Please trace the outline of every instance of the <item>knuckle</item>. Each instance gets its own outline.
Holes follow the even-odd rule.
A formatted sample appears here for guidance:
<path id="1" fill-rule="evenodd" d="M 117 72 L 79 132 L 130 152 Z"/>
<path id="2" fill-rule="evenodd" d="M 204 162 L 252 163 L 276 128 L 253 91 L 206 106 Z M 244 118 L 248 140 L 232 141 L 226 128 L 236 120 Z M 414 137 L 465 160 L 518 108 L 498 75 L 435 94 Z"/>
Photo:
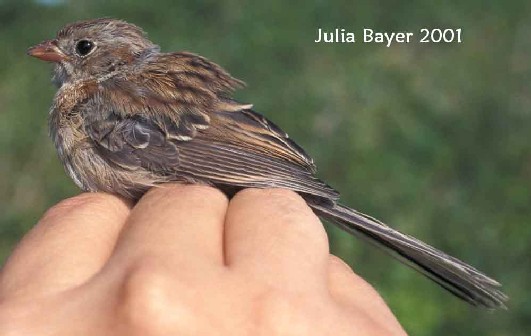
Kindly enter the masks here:
<path id="1" fill-rule="evenodd" d="M 121 305 L 121 310 L 124 314 L 127 321 L 135 328 L 139 330 L 152 330 L 158 327 L 153 321 L 161 321 L 155 318 L 158 312 L 167 308 L 166 293 L 167 279 L 159 267 L 153 263 L 143 262 L 133 266 L 123 281 L 120 301 Z"/>
<path id="2" fill-rule="evenodd" d="M 6 307 L 6 304 L 0 304 L 0 334 L 3 335 L 7 336 L 14 335 L 20 330 L 19 326 L 17 326 L 13 318 L 10 316 L 8 307 Z"/>
<path id="3" fill-rule="evenodd" d="M 143 198 L 143 199 L 157 202 L 170 200 L 174 200 L 176 198 L 190 200 L 200 204 L 203 203 L 227 203 L 228 201 L 226 196 L 220 190 L 210 186 L 202 185 L 183 184 L 173 183 L 170 183 L 154 187 L 149 190 Z"/>
<path id="4" fill-rule="evenodd" d="M 125 320 L 124 325 L 130 326 L 132 335 L 167 335 L 169 331 L 184 330 L 178 326 L 194 325 L 190 321 L 194 315 L 192 306 L 173 294 L 178 286 L 172 276 L 160 262 L 152 259 L 143 259 L 132 265 L 123 281 L 120 294 L 118 311 L 121 318 Z"/>
<path id="5" fill-rule="evenodd" d="M 123 200 L 116 196 L 102 193 L 84 193 L 61 201 L 46 211 L 41 220 L 51 220 L 79 213 L 85 213 L 96 214 L 105 213 L 111 210 L 116 211 L 127 211 L 128 206 Z"/>
<path id="6" fill-rule="evenodd" d="M 278 204 L 291 205 L 296 205 L 300 207 L 306 207 L 306 204 L 303 198 L 295 192 L 289 189 L 275 188 L 259 189 L 261 188 L 248 188 L 241 191 L 237 193 L 236 197 L 242 197 L 254 200 L 255 201 L 260 201 L 265 203 L 274 202 Z"/>
<path id="7" fill-rule="evenodd" d="M 316 251 L 322 251 L 322 253 L 328 253 L 328 238 L 324 229 L 324 227 L 318 218 L 309 207 L 306 206 L 302 207 L 281 201 L 279 202 L 272 202 L 270 212 L 274 214 L 283 228 L 281 234 L 292 237 L 298 241 L 304 241 Z"/>
<path id="8" fill-rule="evenodd" d="M 10 336 L 23 335 L 31 333 L 30 328 L 28 325 L 28 320 L 27 316 L 31 314 L 32 309 L 27 304 L 0 298 L 0 335 L 5 336 Z"/>
<path id="9" fill-rule="evenodd" d="M 311 323 L 308 313 L 303 300 L 298 296 L 282 290 L 269 288 L 259 293 L 253 301 L 254 305 L 251 309 L 251 315 L 253 318 L 253 329 L 260 331 L 256 334 L 285 335 L 309 335 L 308 327 Z"/>
<path id="10" fill-rule="evenodd" d="M 276 188 L 272 188 L 270 189 L 244 189 L 237 194 L 235 198 L 247 204 L 252 204 L 252 207 L 259 209 L 265 213 L 269 213 L 281 216 L 285 221 L 294 222 L 309 219 L 315 219 L 317 218 L 301 196 L 291 190 Z"/>
<path id="11" fill-rule="evenodd" d="M 289 240 L 293 239 L 299 241 L 301 237 L 316 250 L 328 253 L 328 239 L 323 226 L 319 219 L 313 212 L 302 197 L 295 192 L 285 189 L 273 188 L 271 189 L 246 189 L 237 194 L 238 201 L 250 210 L 244 211 L 245 215 L 260 216 L 271 221 L 267 224 L 270 226 L 274 225 L 278 226 L 282 237 Z"/>
<path id="12" fill-rule="evenodd" d="M 336 273 L 349 274 L 353 274 L 354 272 L 350 266 L 344 261 L 340 258 L 334 255 L 330 254 L 329 258 L 330 266 L 330 272 Z"/>

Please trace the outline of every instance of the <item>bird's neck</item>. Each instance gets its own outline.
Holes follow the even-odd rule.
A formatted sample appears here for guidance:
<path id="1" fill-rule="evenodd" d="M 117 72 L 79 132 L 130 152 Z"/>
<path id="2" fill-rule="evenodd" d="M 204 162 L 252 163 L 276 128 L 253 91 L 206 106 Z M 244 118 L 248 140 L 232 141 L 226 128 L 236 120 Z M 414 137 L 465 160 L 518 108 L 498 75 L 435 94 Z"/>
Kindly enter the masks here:
<path id="1" fill-rule="evenodd" d="M 98 91 L 98 82 L 94 79 L 85 79 L 87 80 L 69 81 L 65 82 L 58 90 L 55 96 L 53 105 L 50 111 L 50 114 L 55 114 L 62 115 L 71 114 L 75 107 L 77 105 Z"/>

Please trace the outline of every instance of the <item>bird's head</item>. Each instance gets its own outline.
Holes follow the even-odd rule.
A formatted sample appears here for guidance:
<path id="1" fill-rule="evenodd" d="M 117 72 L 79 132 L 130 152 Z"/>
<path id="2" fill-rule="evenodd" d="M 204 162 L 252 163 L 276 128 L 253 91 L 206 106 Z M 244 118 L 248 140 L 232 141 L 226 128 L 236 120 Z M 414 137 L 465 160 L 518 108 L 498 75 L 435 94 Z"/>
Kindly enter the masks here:
<path id="1" fill-rule="evenodd" d="M 143 30 L 135 25 L 119 20 L 106 18 L 76 22 L 63 27 L 57 34 L 55 39 L 45 41 L 29 49 L 28 54 L 42 60 L 55 63 L 54 82 L 59 86 L 67 82 L 90 79 L 102 79 L 133 64 L 138 59 L 158 51 L 158 47 L 148 40 Z"/>

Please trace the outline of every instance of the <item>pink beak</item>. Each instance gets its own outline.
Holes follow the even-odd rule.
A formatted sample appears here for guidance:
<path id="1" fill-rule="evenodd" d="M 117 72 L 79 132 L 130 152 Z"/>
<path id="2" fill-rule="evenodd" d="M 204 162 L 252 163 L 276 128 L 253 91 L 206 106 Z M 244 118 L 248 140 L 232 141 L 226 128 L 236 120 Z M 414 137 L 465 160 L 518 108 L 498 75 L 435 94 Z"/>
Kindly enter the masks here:
<path id="1" fill-rule="evenodd" d="M 28 49 L 27 54 L 29 55 L 48 62 L 60 62 L 69 58 L 61 51 L 57 45 L 57 40 L 48 40 L 42 42 L 39 44 L 32 47 Z"/>

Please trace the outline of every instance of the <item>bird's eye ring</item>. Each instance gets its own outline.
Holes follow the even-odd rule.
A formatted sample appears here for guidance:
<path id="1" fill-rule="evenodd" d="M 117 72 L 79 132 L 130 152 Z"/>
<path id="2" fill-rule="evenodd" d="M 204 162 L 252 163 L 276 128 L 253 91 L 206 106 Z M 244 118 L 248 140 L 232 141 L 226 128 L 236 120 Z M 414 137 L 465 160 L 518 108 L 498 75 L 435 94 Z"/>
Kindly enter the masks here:
<path id="1" fill-rule="evenodd" d="M 95 48 L 95 44 L 92 42 L 88 40 L 81 40 L 77 42 L 75 49 L 76 49 L 76 53 L 80 56 L 86 56 L 92 52 Z"/>

